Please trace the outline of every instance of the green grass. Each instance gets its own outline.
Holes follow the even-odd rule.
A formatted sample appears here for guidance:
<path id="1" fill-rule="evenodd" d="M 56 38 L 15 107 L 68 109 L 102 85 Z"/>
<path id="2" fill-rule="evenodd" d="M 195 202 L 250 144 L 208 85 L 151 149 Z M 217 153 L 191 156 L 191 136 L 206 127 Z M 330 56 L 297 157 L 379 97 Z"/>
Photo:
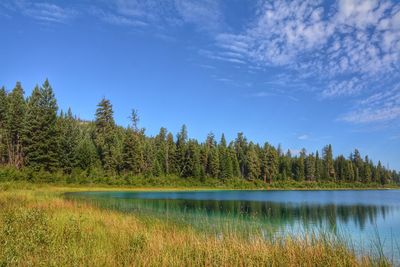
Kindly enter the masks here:
<path id="1" fill-rule="evenodd" d="M 266 239 L 261 236 L 249 238 L 244 237 L 240 231 L 232 231 L 224 235 L 214 235 L 194 229 L 189 225 L 179 224 L 154 217 L 134 213 L 126 214 L 110 210 L 97 208 L 87 203 L 65 200 L 61 195 L 67 191 L 86 191 L 100 188 L 39 186 L 26 183 L 0 184 L 0 266 L 318 266 L 387 266 L 391 264 L 383 257 L 376 258 L 369 254 L 358 256 L 346 243 L 331 235 L 284 236 L 272 239 Z"/>

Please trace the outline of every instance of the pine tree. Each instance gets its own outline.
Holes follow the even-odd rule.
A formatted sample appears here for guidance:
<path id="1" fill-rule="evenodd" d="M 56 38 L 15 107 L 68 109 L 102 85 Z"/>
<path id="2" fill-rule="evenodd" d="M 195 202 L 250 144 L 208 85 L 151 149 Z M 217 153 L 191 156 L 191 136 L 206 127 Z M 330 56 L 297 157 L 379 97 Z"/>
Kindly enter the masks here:
<path id="1" fill-rule="evenodd" d="M 316 173 L 315 168 L 316 164 L 314 155 L 312 154 L 310 155 L 308 155 L 305 160 L 305 171 L 306 179 L 309 181 L 315 181 L 315 175 Z"/>
<path id="2" fill-rule="evenodd" d="M 228 154 L 227 145 L 226 140 L 224 134 L 222 134 L 220 142 L 218 146 L 219 162 L 219 177 L 223 179 L 231 178 L 233 175 L 232 163 L 230 158 Z"/>
<path id="3" fill-rule="evenodd" d="M 248 150 L 246 156 L 246 170 L 247 178 L 250 180 L 255 180 L 259 178 L 260 174 L 260 164 L 255 145 L 254 144 L 250 142 L 248 148 Z"/>
<path id="4" fill-rule="evenodd" d="M 189 140 L 187 144 L 187 149 L 185 153 L 185 159 L 184 157 L 185 163 L 184 162 L 185 167 L 184 170 L 183 177 L 201 177 L 201 170 L 200 157 L 199 144 L 194 140 Z"/>
<path id="5" fill-rule="evenodd" d="M 329 143 L 329 145 L 325 146 L 323 150 L 323 158 L 324 178 L 330 180 L 335 180 L 335 173 L 333 157 L 332 147 Z"/>
<path id="6" fill-rule="evenodd" d="M 143 145 L 140 137 L 140 133 L 136 132 L 131 128 L 127 128 L 126 134 L 123 145 L 122 157 L 123 165 L 123 170 L 130 172 L 134 175 L 137 175 L 141 173 L 143 162 Z"/>
<path id="7" fill-rule="evenodd" d="M 365 157 L 365 158 L 363 170 L 363 181 L 364 183 L 368 183 L 371 182 L 372 178 L 372 173 L 370 164 L 368 156 Z"/>
<path id="8" fill-rule="evenodd" d="M 177 173 L 176 154 L 176 145 L 174 141 L 172 133 L 168 133 L 167 138 L 167 152 L 166 169 L 166 173 L 169 174 L 175 174 Z"/>
<path id="9" fill-rule="evenodd" d="M 7 145 L 7 140 L 6 136 L 7 132 L 6 130 L 7 120 L 8 104 L 7 97 L 7 93 L 4 87 L 3 86 L 0 90 L 0 165 L 6 164 L 8 162 Z"/>
<path id="10" fill-rule="evenodd" d="M 57 111 L 58 107 L 56 101 L 52 88 L 47 79 L 46 80 L 41 88 L 35 87 L 29 100 L 28 105 L 25 136 L 26 145 L 27 161 L 30 166 L 35 169 L 43 169 L 47 171 L 55 171 L 58 166 L 58 162 L 59 142 L 57 128 Z"/>
<path id="11" fill-rule="evenodd" d="M 289 179 L 291 175 L 290 158 L 284 155 L 283 154 L 280 158 L 279 163 L 279 171 L 281 175 L 281 179 L 285 180 Z"/>
<path id="12" fill-rule="evenodd" d="M 216 147 L 212 147 L 210 150 L 209 154 L 208 167 L 208 172 L 211 177 L 215 178 L 219 177 L 219 173 L 220 161 L 218 151 Z"/>
<path id="13" fill-rule="evenodd" d="M 65 173 L 71 173 L 72 169 L 77 166 L 77 150 L 79 139 L 79 127 L 77 121 L 73 116 L 71 109 L 68 109 L 68 113 L 64 115 L 62 112 L 58 120 L 57 126 L 59 135 L 59 149 L 58 153 L 59 161 L 59 165 Z"/>
<path id="14" fill-rule="evenodd" d="M 8 158 L 9 164 L 18 168 L 22 167 L 24 163 L 23 148 L 23 134 L 25 126 L 26 104 L 24 97 L 24 91 L 22 88 L 21 84 L 17 81 L 15 88 L 8 94 L 7 99 L 8 107 L 6 117 L 6 136 L 7 142 Z"/>
<path id="15" fill-rule="evenodd" d="M 266 144 L 264 144 L 264 148 L 261 150 L 260 157 L 260 166 L 261 176 L 265 184 L 266 182 L 267 184 L 267 179 L 269 176 L 268 156 L 268 154 L 269 146 L 266 142 Z"/>
<path id="16" fill-rule="evenodd" d="M 168 149 L 166 141 L 167 136 L 167 132 L 166 128 L 162 127 L 162 129 L 161 127 L 159 133 L 155 138 L 156 152 L 156 156 L 160 170 L 160 174 L 165 174 L 167 173 L 168 157 Z"/>
<path id="17" fill-rule="evenodd" d="M 267 171 L 269 179 L 269 183 L 272 183 L 273 178 L 277 176 L 278 172 L 278 153 L 274 147 L 270 147 L 267 151 Z"/>
<path id="18" fill-rule="evenodd" d="M 228 152 L 229 156 L 232 166 L 232 176 L 229 177 L 234 177 L 238 178 L 242 176 L 241 175 L 240 167 L 236 152 L 233 141 L 231 142 L 228 148 Z"/>
<path id="19" fill-rule="evenodd" d="M 180 176 L 181 176 L 188 171 L 184 170 L 187 168 L 186 163 L 187 162 L 186 158 L 187 152 L 186 154 L 187 146 L 187 139 L 188 137 L 186 125 L 183 125 L 180 132 L 177 136 L 176 147 L 176 159 L 178 174 Z"/>
<path id="20" fill-rule="evenodd" d="M 95 123 L 96 127 L 95 132 L 95 142 L 99 157 L 101 161 L 103 168 L 107 171 L 111 172 L 115 171 L 116 165 L 115 153 L 116 139 L 116 128 L 113 116 L 112 106 L 109 100 L 103 98 L 98 105 L 96 112 L 96 116 Z"/>
<path id="21" fill-rule="evenodd" d="M 235 148 L 237 160 L 238 160 L 241 177 L 245 177 L 246 164 L 247 160 L 246 158 L 247 148 L 247 141 L 243 134 L 244 133 L 238 133 L 237 137 L 235 140 L 234 146 Z"/>
<path id="22" fill-rule="evenodd" d="M 361 177 L 363 175 L 363 171 L 362 166 L 363 168 L 363 162 L 360 154 L 358 150 L 359 149 L 355 149 L 353 155 L 352 153 L 351 159 L 354 165 L 355 181 L 359 182 L 360 181 L 362 180 Z"/>
<path id="23" fill-rule="evenodd" d="M 81 168 L 82 170 L 86 170 L 89 172 L 94 168 L 100 165 L 100 161 L 98 157 L 97 151 L 89 132 L 83 131 L 85 132 L 81 133 L 80 139 L 77 145 L 77 166 Z"/>

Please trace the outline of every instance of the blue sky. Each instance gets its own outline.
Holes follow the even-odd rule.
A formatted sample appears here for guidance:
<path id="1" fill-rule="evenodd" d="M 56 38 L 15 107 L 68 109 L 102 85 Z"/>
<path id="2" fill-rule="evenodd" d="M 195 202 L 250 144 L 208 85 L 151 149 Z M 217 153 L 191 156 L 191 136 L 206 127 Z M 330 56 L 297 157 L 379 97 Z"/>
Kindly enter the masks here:
<path id="1" fill-rule="evenodd" d="M 271 143 L 296 152 L 304 147 L 311 152 L 329 143 L 333 145 L 334 153 L 348 155 L 356 148 L 376 161 L 380 158 L 385 165 L 400 171 L 400 3 L 395 1 L 329 1 L 181 0 L 139 0 L 57 1 L 1 0 L 0 5 L 0 84 L 11 90 L 18 79 L 28 94 L 36 83 L 41 84 L 47 76 L 54 88 L 61 109 L 71 108 L 82 119 L 93 119 L 97 102 L 104 96 L 113 102 L 117 124 L 127 125 L 131 108 L 139 109 L 141 125 L 152 136 L 163 126 L 176 133 L 184 122 L 188 126 L 189 136 L 203 140 L 211 130 L 218 137 L 223 131 L 231 141 L 240 130 L 251 140 Z"/>

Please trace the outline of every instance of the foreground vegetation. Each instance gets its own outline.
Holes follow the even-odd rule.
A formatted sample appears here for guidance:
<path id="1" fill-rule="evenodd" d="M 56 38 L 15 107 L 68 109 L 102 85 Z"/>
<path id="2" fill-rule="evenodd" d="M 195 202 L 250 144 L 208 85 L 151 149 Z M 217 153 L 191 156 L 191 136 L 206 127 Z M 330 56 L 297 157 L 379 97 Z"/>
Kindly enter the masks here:
<path id="1" fill-rule="evenodd" d="M 245 181 L 290 185 L 292 183 L 326 184 L 330 188 L 332 183 L 341 184 L 375 184 L 387 185 L 400 182 L 400 173 L 386 167 L 379 161 L 373 162 L 368 156 L 362 157 L 357 148 L 347 157 L 340 155 L 333 157 L 333 147 L 329 144 L 320 151 L 307 151 L 303 149 L 296 156 L 289 150 L 285 153 L 281 146 L 275 147 L 267 142 L 260 144 L 247 140 L 243 133 L 238 133 L 237 137 L 229 143 L 223 134 L 218 142 L 211 132 L 204 141 L 190 139 L 185 124 L 176 136 L 162 127 L 156 136 L 147 136 L 144 129 L 138 127 L 139 118 L 136 111 L 132 111 L 130 127 L 119 127 L 114 120 L 112 103 L 104 98 L 99 103 L 93 121 L 85 121 L 75 117 L 71 111 L 59 113 L 56 99 L 50 83 L 46 80 L 41 87 L 36 86 L 28 98 L 19 82 L 12 91 L 0 88 L 0 170 L 11 167 L 23 172 L 16 180 L 24 179 L 31 182 L 43 182 L 43 177 L 49 182 L 124 184 L 138 185 L 138 176 L 144 185 L 157 180 L 163 183 L 162 179 L 155 178 L 170 177 L 189 178 L 197 184 L 207 185 L 208 181 L 218 179 L 226 185 L 241 180 L 240 184 L 250 184 Z"/>
<path id="2" fill-rule="evenodd" d="M 391 265 L 383 258 L 370 255 L 356 256 L 353 250 L 337 238 L 327 236 L 311 237 L 283 237 L 267 240 L 260 237 L 245 238 L 234 232 L 221 236 L 212 235 L 197 231 L 188 225 L 177 224 L 143 216 L 139 214 L 126 214 L 101 209 L 79 202 L 67 201 L 61 196 L 64 191 L 87 190 L 89 188 L 61 188 L 45 186 L 39 187 L 29 184 L 11 184 L 0 184 L 0 266 L 14 265 L 75 266 L 81 265 L 92 266 L 215 266 L 355 266 Z"/>

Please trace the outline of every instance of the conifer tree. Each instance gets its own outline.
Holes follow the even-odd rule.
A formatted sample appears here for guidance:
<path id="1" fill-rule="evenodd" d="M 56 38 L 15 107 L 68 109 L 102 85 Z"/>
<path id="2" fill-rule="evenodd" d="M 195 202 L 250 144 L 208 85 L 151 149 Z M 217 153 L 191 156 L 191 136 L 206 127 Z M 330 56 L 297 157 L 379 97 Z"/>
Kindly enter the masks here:
<path id="1" fill-rule="evenodd" d="M 316 164 L 315 162 L 315 158 L 313 154 L 311 154 L 307 156 L 305 160 L 305 171 L 306 179 L 309 181 L 315 181 L 315 168 Z"/>
<path id="2" fill-rule="evenodd" d="M 186 164 L 187 162 L 186 158 L 187 154 L 187 138 L 188 138 L 186 125 L 183 125 L 180 132 L 179 132 L 177 136 L 176 147 L 176 160 L 178 172 L 179 176 L 181 176 L 185 173 L 187 173 L 186 168 L 187 168 Z"/>
<path id="3" fill-rule="evenodd" d="M 208 172 L 210 176 L 214 178 L 218 178 L 219 177 L 219 173 L 220 163 L 219 155 L 218 151 L 216 147 L 212 147 L 210 150 L 208 160 Z"/>
<path id="4" fill-rule="evenodd" d="M 97 153 L 96 147 L 91 137 L 89 132 L 83 131 L 85 132 L 81 133 L 80 139 L 77 145 L 77 166 L 83 170 L 85 170 L 89 172 L 89 173 L 95 168 L 101 164 Z"/>
<path id="5" fill-rule="evenodd" d="M 53 171 L 57 169 L 58 165 L 58 161 L 59 143 L 57 127 L 57 112 L 58 106 L 51 86 L 47 78 L 41 88 L 35 87 L 29 100 L 28 105 L 25 136 L 27 159 L 28 165 L 35 169 L 43 169 L 47 171 Z"/>
<path id="6" fill-rule="evenodd" d="M 158 162 L 158 166 L 160 169 L 160 174 L 166 174 L 167 172 L 166 167 L 167 169 L 168 161 L 168 149 L 166 141 L 167 135 L 167 129 L 163 127 L 161 128 L 160 129 L 159 134 L 155 137 L 156 153 L 156 157 Z"/>
<path id="7" fill-rule="evenodd" d="M 59 165 L 65 173 L 71 173 L 72 169 L 77 166 L 77 149 L 79 141 L 79 127 L 77 121 L 73 116 L 71 109 L 69 109 L 65 115 L 62 112 L 58 120 L 59 145 L 58 158 L 59 156 Z"/>
<path id="8" fill-rule="evenodd" d="M 247 153 L 246 158 L 246 167 L 247 178 L 250 180 L 254 180 L 259 178 L 260 174 L 260 164 L 255 145 L 251 142 L 249 144 Z"/>
<path id="9" fill-rule="evenodd" d="M 267 171 L 269 179 L 269 183 L 272 183 L 273 178 L 277 176 L 278 172 L 278 154 L 277 150 L 273 147 L 269 147 L 269 148 L 267 151 Z"/>
<path id="10" fill-rule="evenodd" d="M 240 167 L 236 152 L 233 141 L 231 142 L 228 148 L 228 152 L 231 164 L 232 164 L 232 176 L 227 175 L 229 176 L 227 177 L 234 177 L 238 178 L 242 176 L 241 175 Z"/>
<path id="11" fill-rule="evenodd" d="M 24 91 L 20 83 L 17 81 L 15 88 L 8 94 L 7 99 L 7 103 L 6 126 L 6 138 L 7 142 L 8 158 L 9 164 L 17 168 L 22 167 L 24 163 L 23 150 L 23 134 L 25 126 L 26 104 L 24 97 Z"/>
<path id="12" fill-rule="evenodd" d="M 111 172 L 115 171 L 116 163 L 115 155 L 116 137 L 115 133 L 116 128 L 113 116 L 113 111 L 111 103 L 108 99 L 103 98 L 99 103 L 96 112 L 95 126 L 96 124 L 95 133 L 95 142 L 100 160 L 104 169 L 107 171 Z"/>
<path id="13" fill-rule="evenodd" d="M 333 157 L 332 147 L 329 143 L 329 145 L 325 146 L 323 150 L 323 160 L 324 174 L 324 178 L 330 180 L 334 180 L 335 178 L 335 173 Z"/>
<path id="14" fill-rule="evenodd" d="M 238 133 L 234 143 L 236 154 L 236 156 L 238 160 L 241 177 L 245 177 L 246 164 L 247 160 L 246 156 L 247 150 L 247 140 L 244 136 L 243 133 Z"/>
<path id="15" fill-rule="evenodd" d="M 222 134 L 220 142 L 218 146 L 219 162 L 219 177 L 223 179 L 225 179 L 233 177 L 233 174 L 232 163 L 228 153 L 226 140 L 224 134 Z"/>
<path id="16" fill-rule="evenodd" d="M 0 165 L 6 164 L 8 162 L 7 147 L 6 131 L 7 117 L 8 108 L 7 93 L 4 87 L 3 86 L 0 90 Z"/>
<path id="17" fill-rule="evenodd" d="M 176 145 L 173 138 L 173 134 L 168 132 L 166 144 L 167 148 L 167 152 L 166 167 L 166 173 L 169 174 L 176 174 L 177 169 L 176 162 Z"/>

